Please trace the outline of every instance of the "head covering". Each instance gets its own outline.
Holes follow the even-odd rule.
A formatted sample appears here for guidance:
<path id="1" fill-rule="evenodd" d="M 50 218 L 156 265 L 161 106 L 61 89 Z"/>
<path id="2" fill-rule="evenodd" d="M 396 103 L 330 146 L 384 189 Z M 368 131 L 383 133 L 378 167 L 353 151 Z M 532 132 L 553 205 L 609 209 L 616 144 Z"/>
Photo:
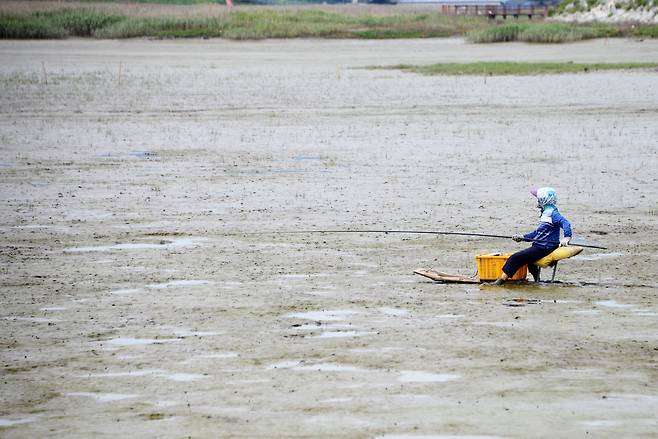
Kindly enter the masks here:
<path id="1" fill-rule="evenodd" d="M 535 196 L 538 202 L 538 206 L 543 209 L 548 206 L 555 206 L 557 203 L 557 194 L 554 188 L 548 187 L 542 187 L 540 188 L 532 189 L 531 194 Z"/>

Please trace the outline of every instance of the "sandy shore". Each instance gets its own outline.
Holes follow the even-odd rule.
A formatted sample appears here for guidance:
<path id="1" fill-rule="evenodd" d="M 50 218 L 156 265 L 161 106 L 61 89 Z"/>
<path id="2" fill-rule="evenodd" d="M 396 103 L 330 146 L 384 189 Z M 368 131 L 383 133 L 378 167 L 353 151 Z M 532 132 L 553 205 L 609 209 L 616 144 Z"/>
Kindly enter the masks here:
<path id="1" fill-rule="evenodd" d="M 657 41 L 604 40 L 565 45 L 470 45 L 451 39 L 395 41 L 88 41 L 0 42 L 0 203 L 1 390 L 0 433 L 1 437 L 386 437 L 651 437 L 658 426 L 658 336 L 657 263 L 658 75 L 654 70 L 529 77 L 426 77 L 363 66 L 474 60 L 658 61 Z M 243 232 L 331 228 L 409 228 L 510 234 L 532 230 L 537 216 L 528 187 L 552 183 L 559 191 L 561 212 L 572 221 L 577 235 L 607 244 L 607 251 L 589 250 L 559 267 L 557 285 L 495 287 L 434 284 L 410 273 L 418 267 L 471 275 L 476 254 L 522 249 L 513 241 L 396 235 L 239 235 Z M 540 301 L 520 308 L 508 306 L 514 297 Z"/>

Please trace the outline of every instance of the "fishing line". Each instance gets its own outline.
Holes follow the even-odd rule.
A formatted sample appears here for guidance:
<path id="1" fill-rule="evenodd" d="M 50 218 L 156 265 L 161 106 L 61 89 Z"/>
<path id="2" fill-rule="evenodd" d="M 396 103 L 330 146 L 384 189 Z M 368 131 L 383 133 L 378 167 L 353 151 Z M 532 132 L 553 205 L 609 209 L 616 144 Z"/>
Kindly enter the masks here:
<path id="1" fill-rule="evenodd" d="M 346 229 L 344 230 L 307 230 L 285 231 L 272 231 L 252 232 L 234 233 L 222 234 L 226 236 L 269 235 L 316 234 L 343 234 L 347 233 L 364 234 L 368 233 L 399 234 L 421 234 L 465 236 L 491 238 L 510 239 L 514 238 L 510 235 L 504 235 L 480 233 L 468 232 L 440 231 L 410 230 L 352 230 Z M 559 245 L 559 241 L 539 241 L 522 237 L 522 241 Z M 588 243 L 579 243 L 574 245 L 590 248 L 601 249 L 608 249 L 602 246 Z M 578 237 L 574 239 L 581 241 Z"/>

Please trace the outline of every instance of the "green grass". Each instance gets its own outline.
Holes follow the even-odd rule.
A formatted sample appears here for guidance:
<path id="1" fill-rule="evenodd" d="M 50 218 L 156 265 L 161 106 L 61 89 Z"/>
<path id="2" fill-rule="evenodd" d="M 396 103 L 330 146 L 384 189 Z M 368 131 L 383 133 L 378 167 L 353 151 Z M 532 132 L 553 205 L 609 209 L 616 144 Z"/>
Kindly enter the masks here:
<path id="1" fill-rule="evenodd" d="M 0 15 L 0 38 L 63 38 L 69 36 L 90 36 L 98 38 L 167 37 L 219 37 L 231 39 L 297 38 L 301 37 L 374 39 L 379 38 L 415 38 L 444 37 L 463 34 L 468 30 L 487 26 L 486 20 L 478 17 L 450 17 L 435 13 L 410 13 L 390 15 L 344 14 L 315 10 L 281 11 L 265 10 L 238 11 L 213 17 L 131 17 L 112 15 L 85 9 L 64 9 L 51 12 L 38 12 L 27 15 Z"/>
<path id="2" fill-rule="evenodd" d="M 646 38 L 658 38 L 658 26 L 654 25 L 640 25 L 629 31 L 629 34 L 635 37 Z"/>
<path id="3" fill-rule="evenodd" d="M 96 30 L 122 21 L 125 17 L 99 12 L 80 9 L 65 9 L 57 11 L 37 12 L 28 15 L 0 15 L 0 38 L 26 39 L 63 38 L 70 36 L 83 37 L 93 36 Z"/>
<path id="4" fill-rule="evenodd" d="M 562 23 L 509 23 L 511 24 L 496 25 L 483 29 L 468 32 L 466 36 L 469 41 L 475 43 L 486 43 L 519 41 L 535 43 L 563 43 L 589 39 L 623 36 L 624 32 L 619 28 L 607 25 L 586 26 Z"/>
<path id="5" fill-rule="evenodd" d="M 505 75 L 516 75 L 523 76 L 545 74 L 584 73 L 593 71 L 610 70 L 649 69 L 658 69 L 658 63 L 615 63 L 581 64 L 568 62 L 564 63 L 526 63 L 504 62 L 477 62 L 475 63 L 443 63 L 424 66 L 404 65 L 376 68 L 395 69 L 431 76 L 492 75 L 500 76 Z"/>
<path id="6" fill-rule="evenodd" d="M 111 38 L 115 39 L 139 37 L 173 38 L 188 37 L 217 37 L 237 40 L 275 38 L 342 38 L 375 39 L 446 37 L 465 34 L 469 41 L 479 43 L 522 41 L 537 43 L 554 43 L 575 41 L 592 38 L 624 36 L 647 38 L 658 38 L 658 25 L 646 25 L 637 27 L 605 25 L 583 25 L 521 21 L 512 23 L 489 22 L 485 17 L 448 16 L 435 12 L 404 12 L 395 14 L 351 13 L 328 12 L 316 9 L 283 10 L 265 9 L 236 10 L 232 12 L 213 16 L 185 16 L 131 17 L 117 13 L 102 12 L 91 8 L 64 9 L 0 15 L 0 38 L 25 39 L 78 37 Z"/>

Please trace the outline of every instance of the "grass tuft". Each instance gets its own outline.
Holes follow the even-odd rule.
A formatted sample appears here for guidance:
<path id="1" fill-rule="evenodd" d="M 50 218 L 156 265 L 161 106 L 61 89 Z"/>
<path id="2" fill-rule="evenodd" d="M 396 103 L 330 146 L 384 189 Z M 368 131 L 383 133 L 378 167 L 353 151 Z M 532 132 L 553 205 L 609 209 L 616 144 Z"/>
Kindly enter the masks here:
<path id="1" fill-rule="evenodd" d="M 486 43 L 520 41 L 534 43 L 563 43 L 598 38 L 621 36 L 621 30 L 615 27 L 603 25 L 593 26 L 584 26 L 572 24 L 558 23 L 515 23 L 495 26 L 467 33 L 467 38 L 470 42 L 477 43 Z"/>
<path id="2" fill-rule="evenodd" d="M 609 70 L 654 69 L 658 68 L 658 64 L 654 63 L 607 63 L 583 64 L 567 62 L 563 63 L 527 63 L 505 62 L 478 62 L 474 63 L 443 63 L 423 66 L 401 65 L 380 68 L 395 69 L 430 76 L 437 76 L 488 75 L 492 76 L 515 75 L 523 76 L 545 74 L 584 73 L 595 71 Z"/>
<path id="3" fill-rule="evenodd" d="M 0 16 L 0 38 L 5 39 L 60 39 L 68 36 L 68 32 L 63 28 L 54 24 L 49 20 L 37 17 L 13 16 Z"/>

